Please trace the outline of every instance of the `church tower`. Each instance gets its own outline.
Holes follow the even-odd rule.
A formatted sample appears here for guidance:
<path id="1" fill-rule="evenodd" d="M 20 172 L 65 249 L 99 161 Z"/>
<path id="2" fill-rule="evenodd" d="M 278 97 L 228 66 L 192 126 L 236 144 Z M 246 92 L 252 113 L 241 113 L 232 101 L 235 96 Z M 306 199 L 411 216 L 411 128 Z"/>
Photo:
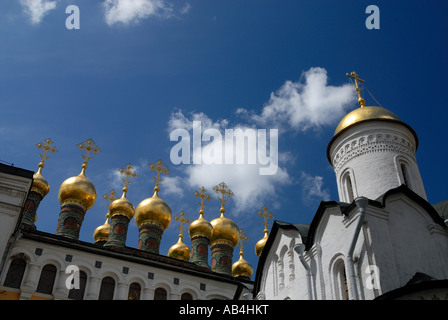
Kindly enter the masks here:
<path id="1" fill-rule="evenodd" d="M 374 106 L 366 106 L 358 83 L 365 83 L 354 71 L 346 75 L 355 81 L 355 89 L 358 95 L 358 103 L 360 107 L 347 114 L 340 122 L 335 131 L 334 135 L 327 148 L 327 157 L 335 171 L 340 201 L 351 203 L 356 198 L 362 196 L 375 200 L 389 190 L 404 184 L 416 193 L 426 200 L 426 194 L 416 159 L 416 151 L 418 147 L 418 138 L 416 132 L 407 124 L 400 120 L 398 116 L 385 108 Z"/>

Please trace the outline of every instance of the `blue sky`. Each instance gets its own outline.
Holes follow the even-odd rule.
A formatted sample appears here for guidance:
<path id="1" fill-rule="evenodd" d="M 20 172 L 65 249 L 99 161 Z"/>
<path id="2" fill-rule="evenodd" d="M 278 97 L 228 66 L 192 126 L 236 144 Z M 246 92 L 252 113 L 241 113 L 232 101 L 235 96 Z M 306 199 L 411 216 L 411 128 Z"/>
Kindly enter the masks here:
<path id="1" fill-rule="evenodd" d="M 263 235 L 263 226 L 257 212 L 265 204 L 277 219 L 294 223 L 310 223 L 321 200 L 338 200 L 334 173 L 326 158 L 326 148 L 340 119 L 344 114 L 357 107 L 353 92 L 346 90 L 349 81 L 345 74 L 354 70 L 366 81 L 365 86 L 381 104 L 413 127 L 419 136 L 418 162 L 430 204 L 446 200 L 448 175 L 446 169 L 447 112 L 444 90 L 447 82 L 448 24 L 445 15 L 448 5 L 441 1 L 349 1 L 247 0 L 243 1 L 163 0 L 120 1 L 116 0 L 37 0 L 32 8 L 33 0 L 9 0 L 0 2 L 0 107 L 0 159 L 26 169 L 35 171 L 40 160 L 35 144 L 51 136 L 59 152 L 47 160 L 43 173 L 52 189 L 39 207 L 37 228 L 54 234 L 59 214 L 58 189 L 63 180 L 80 173 L 82 160 L 76 144 L 92 138 L 102 150 L 89 164 L 86 174 L 96 187 L 98 196 L 96 204 L 87 212 L 79 239 L 91 242 L 94 229 L 105 221 L 106 208 L 102 195 L 114 188 L 118 193 L 122 186 L 114 171 L 129 163 L 136 167 L 138 176 L 129 187 L 128 199 L 136 205 L 151 195 L 154 185 L 148 164 L 161 158 L 172 172 L 161 185 L 160 196 L 170 205 L 174 215 L 183 210 L 191 221 L 197 219 L 199 207 L 193 193 L 204 183 L 213 199 L 204 210 L 209 221 L 219 216 L 219 203 L 211 187 L 224 180 L 236 194 L 227 204 L 227 216 L 237 222 L 250 238 L 245 248 L 245 258 L 256 268 L 255 244 Z M 223 129 L 240 127 L 279 130 L 279 168 L 277 175 L 260 177 L 251 170 L 238 171 L 236 167 L 220 165 L 209 169 L 193 165 L 173 165 L 170 160 L 170 150 L 176 144 L 169 139 L 170 132 L 177 124 L 187 129 L 193 119 L 202 121 L 204 127 Z M 314 80 L 316 92 L 325 93 L 328 99 L 298 106 L 301 95 Z M 380 30 L 368 30 L 364 24 L 368 16 L 364 11 L 372 3 L 380 8 Z M 80 9 L 80 30 L 67 30 L 65 8 L 74 4 Z M 164 234 L 160 251 L 164 255 L 176 241 L 178 232 L 174 220 Z M 135 223 L 131 220 L 126 245 L 137 247 L 138 231 Z M 368 105 L 377 105 L 369 95 L 364 94 Z"/>

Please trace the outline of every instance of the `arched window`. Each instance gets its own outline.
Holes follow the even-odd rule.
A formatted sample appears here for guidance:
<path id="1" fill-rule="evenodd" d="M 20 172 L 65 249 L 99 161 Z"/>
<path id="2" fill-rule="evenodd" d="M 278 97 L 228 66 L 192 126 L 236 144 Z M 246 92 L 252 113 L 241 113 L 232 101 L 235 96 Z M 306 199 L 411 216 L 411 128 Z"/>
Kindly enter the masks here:
<path id="1" fill-rule="evenodd" d="M 7 287 L 14 288 L 20 288 L 20 287 L 26 267 L 26 260 L 23 258 L 14 258 L 11 262 L 3 285 Z"/>
<path id="2" fill-rule="evenodd" d="M 354 199 L 353 187 L 350 175 L 348 174 L 347 174 L 344 179 L 345 181 L 345 185 L 347 197 L 347 202 L 352 203 Z"/>
<path id="3" fill-rule="evenodd" d="M 334 275 L 334 284 L 336 296 L 336 299 L 341 300 L 348 300 L 349 298 L 347 279 L 345 269 L 345 265 L 342 259 L 340 259 L 335 263 L 334 268 L 333 277 Z"/>
<path id="4" fill-rule="evenodd" d="M 183 293 L 181 296 L 181 300 L 193 300 L 193 298 L 191 294 L 189 293 Z"/>
<path id="5" fill-rule="evenodd" d="M 98 300 L 113 300 L 115 285 L 115 280 L 111 277 L 104 277 L 102 281 Z"/>
<path id="6" fill-rule="evenodd" d="M 157 288 L 154 293 L 154 300 L 167 300 L 167 291 L 163 288 Z"/>
<path id="7" fill-rule="evenodd" d="M 402 173 L 403 180 L 404 184 L 410 188 L 411 187 L 409 182 L 410 182 L 408 169 L 405 163 L 401 162 L 400 166 Z"/>
<path id="8" fill-rule="evenodd" d="M 84 271 L 80 271 L 79 274 L 79 289 L 75 289 L 75 288 L 70 289 L 68 297 L 70 299 L 79 300 L 83 300 L 85 290 L 87 281 L 87 275 Z"/>
<path id="9" fill-rule="evenodd" d="M 54 265 L 50 264 L 46 264 L 42 269 L 38 284 L 36 291 L 37 292 L 45 294 L 52 294 L 54 284 L 56 275 L 57 269 Z"/>
<path id="10" fill-rule="evenodd" d="M 128 299 L 129 300 L 140 300 L 141 291 L 141 287 L 139 283 L 135 282 L 131 283 L 131 284 L 129 288 Z"/>

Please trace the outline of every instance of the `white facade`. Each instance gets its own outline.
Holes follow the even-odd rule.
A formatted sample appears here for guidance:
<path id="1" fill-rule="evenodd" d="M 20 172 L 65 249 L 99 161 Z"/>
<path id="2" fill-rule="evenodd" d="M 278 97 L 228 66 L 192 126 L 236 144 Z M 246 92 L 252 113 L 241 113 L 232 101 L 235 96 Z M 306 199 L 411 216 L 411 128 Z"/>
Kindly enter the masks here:
<path id="1" fill-rule="evenodd" d="M 196 270 L 185 270 L 185 266 L 178 268 L 171 258 L 163 257 L 162 261 L 156 261 L 142 257 L 127 258 L 127 254 L 119 254 L 90 246 L 80 245 L 55 245 L 49 241 L 33 239 L 37 236 L 28 236 L 24 234 L 13 247 L 6 269 L 7 271 L 11 263 L 16 257 L 24 258 L 27 262 L 20 288 L 15 289 L 8 287 L 0 286 L 0 290 L 17 292 L 21 299 L 33 299 L 37 297 L 47 299 L 69 299 L 70 280 L 77 275 L 73 270 L 83 271 L 86 275 L 87 279 L 84 291 L 83 300 L 99 300 L 102 279 L 109 277 L 114 280 L 113 300 L 127 300 L 131 283 L 136 283 L 141 287 L 140 300 L 153 300 L 156 289 L 160 288 L 164 289 L 167 295 L 166 300 L 180 300 L 183 294 L 188 293 L 193 300 L 224 299 L 233 299 L 238 286 L 238 282 L 208 273 Z M 56 267 L 56 274 L 51 294 L 40 293 L 37 289 L 43 267 L 50 264 Z M 3 285 L 6 275 L 6 271 L 0 281 Z M 48 238 L 48 234 L 43 236 Z"/>
<path id="2" fill-rule="evenodd" d="M 354 277 L 349 277 L 347 257 L 361 211 L 355 206 L 349 206 L 347 212 L 342 213 L 339 205 L 334 202 L 323 203 L 311 225 L 309 235 L 313 237 L 304 243 L 308 246 L 304 254 L 305 261 L 310 270 L 310 278 L 304 264 L 299 260 L 299 254 L 294 250 L 294 246 L 303 242 L 303 238 L 292 224 L 287 228 L 280 226 L 268 249 L 265 265 L 261 268 L 260 285 L 257 294 L 257 299 L 323 299 L 336 300 L 353 299 L 355 294 L 352 284 L 356 287 L 358 299 L 373 299 L 387 292 L 406 285 L 418 271 L 437 279 L 448 279 L 448 231 L 427 212 L 427 208 L 423 207 L 401 192 L 399 187 L 396 192 L 389 195 L 385 200 L 384 206 L 377 202 L 372 202 L 367 206 L 360 233 L 357 239 L 353 256 L 355 273 Z M 306 283 L 310 279 L 310 286 Z"/>

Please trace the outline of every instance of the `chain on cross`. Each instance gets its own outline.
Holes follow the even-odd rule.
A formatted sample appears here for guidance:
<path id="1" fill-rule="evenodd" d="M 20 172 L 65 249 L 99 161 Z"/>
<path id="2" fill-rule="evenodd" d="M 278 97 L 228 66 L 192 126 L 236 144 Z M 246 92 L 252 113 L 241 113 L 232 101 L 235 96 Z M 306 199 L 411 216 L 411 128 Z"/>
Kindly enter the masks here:
<path id="1" fill-rule="evenodd" d="M 207 205 L 204 203 L 204 199 L 205 200 L 209 201 L 212 198 L 206 193 L 206 189 L 202 186 L 199 191 L 200 191 L 200 193 L 196 191 L 194 193 L 195 197 L 199 197 L 201 199 L 198 203 L 200 206 L 200 212 L 199 210 L 200 215 L 202 215 L 204 214 L 204 210 L 202 209 Z"/>
<path id="2" fill-rule="evenodd" d="M 268 218 L 271 219 L 273 219 L 273 215 L 270 213 L 269 212 L 267 207 L 265 206 L 261 209 L 264 211 L 258 211 L 259 216 L 265 219 L 264 220 L 262 223 L 264 224 L 265 228 L 264 232 L 265 231 L 266 232 L 268 231 L 268 227 L 269 223 L 268 222 Z"/>
<path id="3" fill-rule="evenodd" d="M 366 82 L 362 79 L 358 77 L 360 76 L 354 71 L 350 73 L 351 74 L 346 73 L 347 76 L 353 79 L 354 79 L 355 85 L 355 91 L 357 92 L 358 98 L 358 102 L 360 106 L 361 107 L 365 107 L 365 101 L 362 96 L 361 93 L 361 89 L 359 86 L 358 82 L 364 83 Z"/>
<path id="4" fill-rule="evenodd" d="M 152 171 L 157 171 L 157 177 L 152 176 L 154 177 L 153 178 L 156 182 L 156 184 L 154 188 L 155 193 L 157 194 L 159 190 L 159 182 L 161 182 L 165 180 L 160 178 L 160 174 L 162 173 L 165 175 L 169 174 L 170 173 L 166 166 L 165 165 L 161 160 L 158 160 L 148 166 Z"/>
<path id="5" fill-rule="evenodd" d="M 225 212 L 224 205 L 230 198 L 234 196 L 234 195 L 231 189 L 223 182 L 221 182 L 221 183 L 213 188 L 214 191 L 216 192 L 221 203 L 221 212 L 223 213 Z M 226 195 L 229 199 L 225 199 Z M 221 193 L 221 197 L 219 196 Z"/>
<path id="6" fill-rule="evenodd" d="M 54 144 L 50 137 L 49 139 L 45 139 L 44 142 L 40 142 L 37 144 L 35 145 L 37 146 L 39 150 L 40 150 L 44 149 L 43 154 L 40 154 L 41 160 L 39 164 L 39 168 L 43 168 L 44 166 L 45 160 L 49 158 L 47 155 L 48 152 L 54 153 L 58 151 L 57 150 L 55 146 L 52 145 Z"/>
<path id="7" fill-rule="evenodd" d="M 86 155 L 81 155 L 84 161 L 82 166 L 83 170 L 87 168 L 87 162 L 93 158 L 91 156 L 89 159 L 89 154 L 92 153 L 95 155 L 101 152 L 100 148 L 98 147 L 92 139 L 89 139 L 85 141 L 76 145 L 80 151 L 86 151 Z"/>
<path id="8" fill-rule="evenodd" d="M 183 211 L 181 212 L 180 213 L 180 217 L 176 215 L 174 219 L 179 222 L 180 222 L 180 226 L 178 226 L 178 228 L 180 232 L 179 237 L 183 237 L 183 231 L 187 228 L 183 226 L 184 224 L 184 222 L 187 226 L 190 222 L 191 221 L 187 218 L 185 218 L 185 215 Z"/>
<path id="9" fill-rule="evenodd" d="M 118 170 L 121 175 L 125 175 L 126 177 L 126 178 L 121 180 L 124 182 L 124 186 L 122 190 L 125 195 L 128 191 L 128 185 L 131 184 L 131 181 L 129 181 L 130 177 L 135 178 L 137 177 L 137 175 L 133 167 L 129 164 L 125 166 L 126 167 Z"/>

